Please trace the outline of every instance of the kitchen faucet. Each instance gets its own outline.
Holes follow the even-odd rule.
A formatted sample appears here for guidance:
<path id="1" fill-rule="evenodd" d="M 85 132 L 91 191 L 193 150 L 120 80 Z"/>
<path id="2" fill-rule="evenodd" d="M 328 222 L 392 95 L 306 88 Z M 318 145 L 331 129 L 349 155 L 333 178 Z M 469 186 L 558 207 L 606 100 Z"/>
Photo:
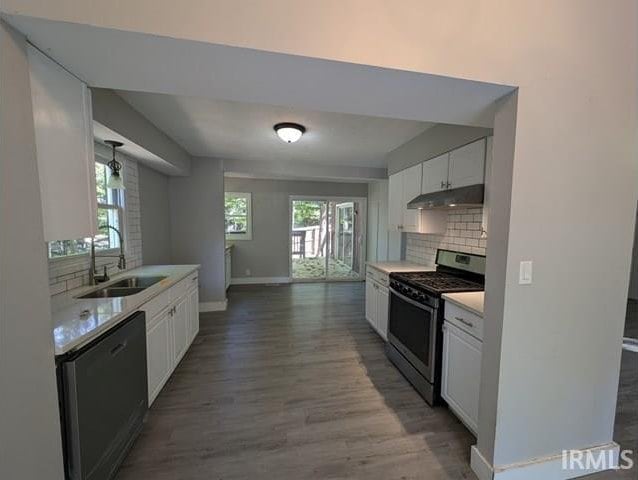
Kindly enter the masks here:
<path id="1" fill-rule="evenodd" d="M 110 225 L 103 225 L 98 227 L 98 229 L 108 228 L 116 232 L 119 238 L 120 251 L 120 255 L 96 255 L 94 242 L 95 238 L 91 237 L 91 259 L 89 271 L 89 285 L 96 285 L 99 283 L 108 281 L 109 277 L 107 273 L 107 268 L 105 264 L 103 275 L 96 275 L 96 257 L 108 257 L 119 258 L 118 265 L 118 269 L 122 270 L 126 269 L 126 260 L 124 252 L 124 243 L 122 234 L 118 229 Z"/>

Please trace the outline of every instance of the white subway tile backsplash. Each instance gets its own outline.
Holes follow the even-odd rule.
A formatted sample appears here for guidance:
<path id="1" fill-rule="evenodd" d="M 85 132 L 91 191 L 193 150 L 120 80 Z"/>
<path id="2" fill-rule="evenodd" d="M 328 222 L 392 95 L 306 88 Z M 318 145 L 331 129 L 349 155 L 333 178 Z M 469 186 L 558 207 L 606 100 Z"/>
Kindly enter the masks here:
<path id="1" fill-rule="evenodd" d="M 446 249 L 481 255 L 485 255 L 486 239 L 481 239 L 482 215 L 482 208 L 470 208 L 468 209 L 456 209 L 449 212 L 448 217 L 448 227 L 445 235 L 417 234 L 407 234 L 406 243 L 406 260 L 411 262 L 428 266 L 434 266 L 437 248 Z"/>

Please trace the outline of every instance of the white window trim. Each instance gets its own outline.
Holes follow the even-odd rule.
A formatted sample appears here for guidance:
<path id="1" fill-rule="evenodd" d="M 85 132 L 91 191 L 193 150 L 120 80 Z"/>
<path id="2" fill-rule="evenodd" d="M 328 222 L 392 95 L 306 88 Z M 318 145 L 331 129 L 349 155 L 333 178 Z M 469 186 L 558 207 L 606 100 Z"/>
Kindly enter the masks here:
<path id="1" fill-rule="evenodd" d="M 226 233 L 225 236 L 226 240 L 239 241 L 248 240 L 252 240 L 252 194 L 249 192 L 225 192 L 224 198 L 224 202 L 227 195 L 236 197 L 237 198 L 244 198 L 247 200 L 246 225 L 246 233 Z M 225 214 L 225 207 L 224 212 Z"/>

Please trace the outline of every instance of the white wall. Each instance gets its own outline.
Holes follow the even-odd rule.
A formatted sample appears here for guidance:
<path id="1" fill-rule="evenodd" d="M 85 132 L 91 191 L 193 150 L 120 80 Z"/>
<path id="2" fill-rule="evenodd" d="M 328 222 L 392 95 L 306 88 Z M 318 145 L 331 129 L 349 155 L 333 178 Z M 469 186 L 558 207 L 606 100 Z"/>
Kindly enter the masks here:
<path id="1" fill-rule="evenodd" d="M 638 216 L 637 219 L 637 227 L 635 231 L 634 245 L 633 249 L 632 264 L 631 276 L 630 281 L 629 292 L 628 296 L 632 299 L 638 300 Z"/>
<path id="2" fill-rule="evenodd" d="M 299 3 L 254 1 L 249 9 L 237 9 L 233 2 L 196 3 L 197 8 L 167 1 L 141 0 L 130 6 L 125 15 L 105 4 L 68 1 L 61 5 L 33 0 L 5 0 L 5 9 L 57 19 L 222 44 L 517 86 L 518 95 L 500 111 L 509 122 L 516 116 L 516 132 L 497 124 L 494 133 L 494 170 L 502 166 L 508 174 L 494 174 L 504 181 L 495 196 L 509 203 L 495 210 L 489 229 L 486 311 L 490 319 L 485 340 L 488 362 L 494 359 L 492 407 L 482 404 L 481 410 L 498 410 L 487 427 L 482 419 L 478 444 L 490 463 L 505 465 L 559 453 L 566 448 L 583 448 L 612 440 L 622 337 L 638 191 L 638 150 L 636 25 L 638 16 L 635 1 L 566 0 L 561 2 L 504 2 L 500 0 L 473 2 L 443 2 L 432 0 L 405 0 L 400 8 L 383 0 L 336 2 Z M 520 260 L 534 260 L 534 284 L 525 286 L 516 283 Z"/>
<path id="3" fill-rule="evenodd" d="M 36 152 L 28 66 L 24 38 L 11 31 L 4 22 L 0 22 L 0 182 L 0 447 L 0 479 L 63 479 L 61 436 L 58 407 L 46 258 Z"/>
<path id="4" fill-rule="evenodd" d="M 142 245 L 142 262 L 146 265 L 171 264 L 171 257 L 170 201 L 169 196 L 169 178 L 165 175 L 142 165 L 138 163 L 139 181 L 139 187 Z"/>

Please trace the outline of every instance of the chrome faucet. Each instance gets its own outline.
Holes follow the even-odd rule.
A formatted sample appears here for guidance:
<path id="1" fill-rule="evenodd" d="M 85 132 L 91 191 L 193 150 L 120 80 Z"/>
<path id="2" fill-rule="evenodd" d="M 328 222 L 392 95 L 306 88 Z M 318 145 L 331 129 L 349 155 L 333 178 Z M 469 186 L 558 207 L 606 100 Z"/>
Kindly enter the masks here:
<path id="1" fill-rule="evenodd" d="M 97 228 L 100 229 L 109 228 L 116 232 L 119 238 L 120 250 L 120 254 L 116 256 L 114 255 L 96 255 L 94 242 L 96 238 L 92 237 L 91 242 L 91 259 L 89 271 L 89 285 L 96 285 L 99 283 L 109 281 L 106 264 L 102 275 L 96 275 L 96 257 L 106 257 L 119 258 L 118 263 L 118 269 L 122 270 L 126 269 L 126 260 L 124 252 L 124 243 L 122 234 L 118 229 L 110 225 L 102 225 Z"/>

